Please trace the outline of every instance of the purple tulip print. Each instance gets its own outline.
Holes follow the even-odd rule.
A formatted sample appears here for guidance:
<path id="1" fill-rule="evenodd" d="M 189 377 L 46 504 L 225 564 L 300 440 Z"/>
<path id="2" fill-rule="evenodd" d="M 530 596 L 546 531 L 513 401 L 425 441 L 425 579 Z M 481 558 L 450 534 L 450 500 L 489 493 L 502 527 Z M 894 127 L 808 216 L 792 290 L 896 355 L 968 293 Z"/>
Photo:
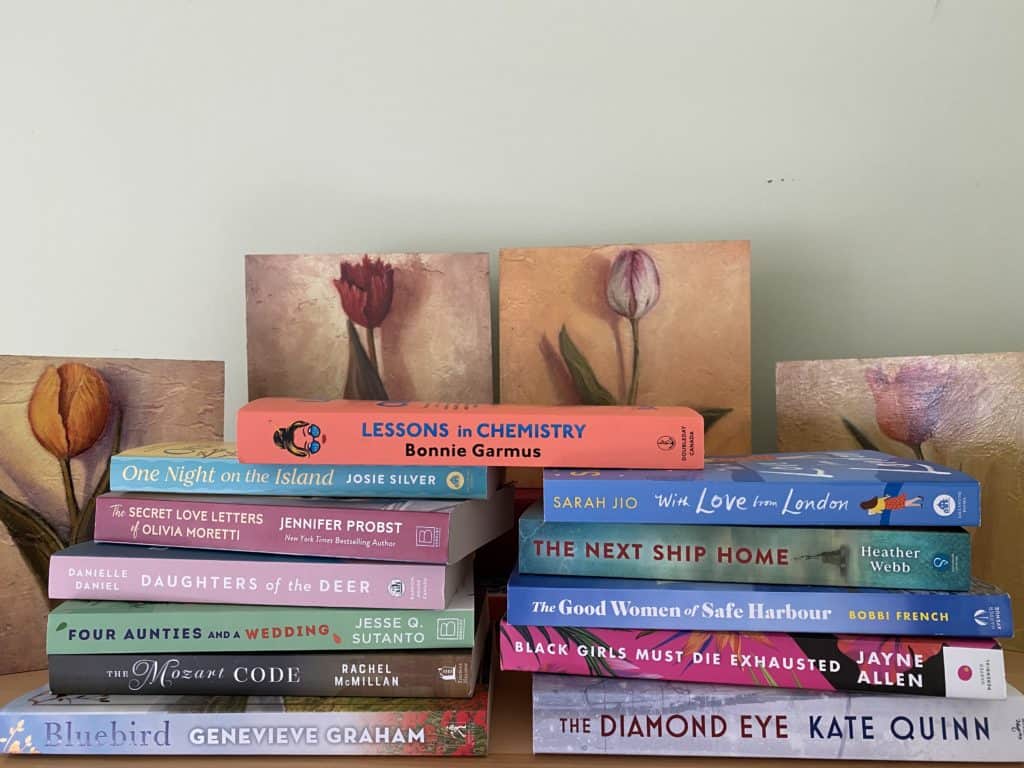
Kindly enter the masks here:
<path id="1" fill-rule="evenodd" d="M 660 297 L 660 276 L 655 262 L 647 252 L 641 249 L 627 249 L 621 251 L 613 261 L 608 280 L 606 293 L 609 305 L 618 314 L 629 319 L 633 344 L 632 369 L 626 404 L 636 405 L 639 382 L 640 350 L 639 321 L 657 304 Z"/>
<path id="2" fill-rule="evenodd" d="M 643 366 L 641 320 L 656 309 L 662 294 L 662 279 L 656 260 L 647 249 L 631 247 L 620 249 L 610 263 L 604 286 L 604 299 L 614 316 L 628 320 L 630 351 L 628 364 L 623 358 L 622 382 L 628 382 L 624 396 L 620 400 L 601 383 L 585 354 L 572 339 L 566 325 L 562 324 L 558 339 L 561 356 L 581 403 L 592 405 L 638 405 Z M 729 408 L 696 407 L 705 418 L 705 431 L 730 412 Z"/>

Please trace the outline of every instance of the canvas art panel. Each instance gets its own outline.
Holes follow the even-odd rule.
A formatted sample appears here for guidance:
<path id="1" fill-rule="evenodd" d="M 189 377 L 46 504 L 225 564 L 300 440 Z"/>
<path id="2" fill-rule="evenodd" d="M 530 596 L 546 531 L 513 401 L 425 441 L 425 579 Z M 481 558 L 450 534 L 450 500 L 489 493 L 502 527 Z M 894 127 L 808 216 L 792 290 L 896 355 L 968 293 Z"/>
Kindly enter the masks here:
<path id="1" fill-rule="evenodd" d="M 223 439 L 224 365 L 220 362 L 127 359 L 0 356 L 0 432 L 4 437 L 0 455 L 0 582 L 3 586 L 0 613 L 0 674 L 42 668 L 46 666 L 45 627 L 50 604 L 45 593 L 49 555 L 65 546 L 91 538 L 95 496 L 108 489 L 110 455 L 116 451 L 159 441 Z"/>
<path id="2" fill-rule="evenodd" d="M 706 452 L 710 455 L 748 454 L 751 446 L 750 363 L 750 247 L 747 241 L 708 242 L 501 249 L 500 258 L 499 336 L 500 400 L 506 403 L 684 405 L 701 409 L 706 419 Z M 539 486 L 539 474 L 530 473 L 528 482 Z"/>
<path id="3" fill-rule="evenodd" d="M 981 527 L 973 531 L 973 575 L 997 585 L 1012 594 L 1016 626 L 1024 626 L 1024 562 L 1018 546 L 1024 526 L 1024 353 L 1005 353 L 781 362 L 776 367 L 777 446 L 781 452 L 871 447 L 912 460 L 921 457 L 966 472 L 982 483 Z"/>
<path id="4" fill-rule="evenodd" d="M 394 253 L 386 254 L 253 255 L 246 257 L 246 306 L 249 397 L 287 396 L 314 399 L 391 399 L 488 403 L 493 401 L 489 259 L 487 253 Z"/>

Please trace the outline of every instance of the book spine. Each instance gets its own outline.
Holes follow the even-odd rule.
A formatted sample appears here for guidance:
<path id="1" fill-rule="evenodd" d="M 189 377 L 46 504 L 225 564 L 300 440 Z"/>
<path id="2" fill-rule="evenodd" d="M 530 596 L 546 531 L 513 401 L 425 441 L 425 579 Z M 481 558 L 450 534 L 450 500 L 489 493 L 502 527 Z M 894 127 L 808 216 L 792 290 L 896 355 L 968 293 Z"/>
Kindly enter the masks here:
<path id="1" fill-rule="evenodd" d="M 1007 694 L 1003 653 L 995 641 L 958 639 L 944 642 L 928 638 L 740 633 L 719 636 L 707 632 L 516 626 L 503 621 L 500 627 L 500 657 L 503 670 L 599 677 L 655 679 L 682 682 L 788 688 L 807 690 L 844 691 L 982 699 L 1003 699 Z"/>
<path id="2" fill-rule="evenodd" d="M 334 403 L 273 399 L 251 403 L 238 411 L 238 456 L 243 463 L 359 464 L 368 462 L 397 465 L 448 464 L 463 466 L 513 466 L 628 467 L 696 469 L 703 467 L 703 418 L 689 408 L 475 406 L 455 404 L 338 401 Z"/>
<path id="3" fill-rule="evenodd" d="M 572 479 L 549 473 L 544 476 L 544 519 L 557 522 L 645 523 L 764 526 L 953 527 L 980 525 L 980 489 L 977 483 L 956 482 L 852 483 L 795 483 L 731 482 L 621 480 L 601 477 L 597 471 Z M 922 498 L 918 506 L 906 506 L 895 515 L 869 514 L 859 504 L 884 495 L 893 498 L 903 494 L 909 499 Z"/>
<path id="4" fill-rule="evenodd" d="M 245 466 L 233 459 L 215 458 L 188 458 L 116 455 L 111 458 L 111 490 L 117 492 L 153 492 L 195 494 L 224 494 L 378 498 L 485 499 L 497 481 L 485 467 L 423 466 L 414 471 L 402 466 L 336 466 L 302 469 L 287 465 Z"/>
<path id="5" fill-rule="evenodd" d="M 521 573 L 671 580 L 948 590 L 963 591 L 970 587 L 970 539 L 966 531 L 879 529 L 772 528 L 711 526 L 602 524 L 547 522 L 534 512 L 519 519 L 519 569 Z"/>
<path id="6" fill-rule="evenodd" d="M 286 699 L 281 711 L 224 711 L 215 708 L 212 713 L 171 711 L 137 711 L 106 714 L 76 712 L 74 705 L 57 714 L 0 711 L 0 738 L 7 738 L 0 751 L 37 752 L 43 754 L 162 755 L 278 755 L 291 758 L 297 755 L 407 755 L 479 756 L 487 753 L 489 734 L 486 694 L 477 694 L 469 708 L 454 705 L 433 710 L 317 711 L 290 709 Z"/>
<path id="7" fill-rule="evenodd" d="M 47 651 L 51 654 L 205 653 L 260 652 L 374 651 L 472 647 L 474 611 L 465 609 L 381 611 L 290 607 L 221 605 L 215 610 L 197 610 L 193 604 L 166 604 L 159 613 L 141 611 L 131 614 L 103 609 L 107 601 L 84 604 L 73 612 L 52 611 L 48 618 Z"/>
<path id="8" fill-rule="evenodd" d="M 1024 699 L 1019 694 L 1004 700 L 974 701 L 959 699 L 824 693 L 700 686 L 641 680 L 600 680 L 538 674 L 533 679 L 533 744 L 535 753 L 559 753 L 755 757 L 872 760 L 1017 762 L 1024 759 L 1024 743 L 1020 735 L 1024 718 Z"/>
<path id="9" fill-rule="evenodd" d="M 95 535 L 96 541 L 176 547 L 328 557 L 432 563 L 448 562 L 449 516 L 447 512 L 423 512 L 407 510 L 378 510 L 346 507 L 342 504 L 336 507 L 267 504 L 195 499 L 189 496 L 136 497 L 105 494 L 96 499 Z"/>
<path id="10" fill-rule="evenodd" d="M 614 628 L 681 629 L 720 632 L 777 632 L 986 637 L 1012 636 L 1012 617 L 1007 594 L 880 591 L 867 592 L 808 589 L 751 590 L 738 586 L 734 589 L 698 590 L 663 589 L 638 582 L 636 587 L 610 590 L 595 578 L 593 586 L 526 586 L 510 582 L 508 589 L 508 622 L 518 625 L 585 626 Z"/>
<path id="11" fill-rule="evenodd" d="M 122 694 L 244 696 L 354 696 L 430 698 L 434 697 L 467 698 L 473 694 L 472 653 L 471 649 L 459 653 L 422 651 L 362 653 L 272 654 L 130 654 L 48 655 L 50 690 L 56 694 Z"/>
<path id="12" fill-rule="evenodd" d="M 49 596 L 53 599 L 184 602 L 312 606 L 316 607 L 421 608 L 440 610 L 445 607 L 447 570 L 444 566 L 344 561 L 330 562 L 271 560 L 219 560 L 215 558 L 184 559 L 136 557 L 94 557 L 58 555 L 50 559 Z"/>

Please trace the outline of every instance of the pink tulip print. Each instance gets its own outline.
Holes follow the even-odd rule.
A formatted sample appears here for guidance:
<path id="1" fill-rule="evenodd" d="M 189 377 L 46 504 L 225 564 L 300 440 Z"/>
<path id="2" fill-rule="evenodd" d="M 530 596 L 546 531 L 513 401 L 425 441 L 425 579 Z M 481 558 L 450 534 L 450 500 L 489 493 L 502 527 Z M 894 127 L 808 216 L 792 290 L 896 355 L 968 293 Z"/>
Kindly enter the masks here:
<path id="1" fill-rule="evenodd" d="M 911 448 L 917 458 L 923 458 L 921 446 L 932 437 L 939 421 L 941 404 L 950 380 L 950 371 L 925 362 L 901 366 L 893 376 L 888 375 L 879 367 L 870 367 L 865 372 L 865 377 L 875 401 L 877 425 L 886 436 Z"/>
<path id="2" fill-rule="evenodd" d="M 781 452 L 861 449 L 878 450 L 910 462 L 925 460 L 967 473 L 981 483 L 981 526 L 972 531 L 972 575 L 1010 593 L 1016 625 L 1024 624 L 1024 574 L 1018 549 L 1006 546 L 1007 533 L 1021 528 L 1024 493 L 1024 352 L 811 360 L 780 362 L 776 369 L 776 448 Z M 914 494 L 892 489 L 890 499 L 863 499 L 861 505 L 871 514 L 889 514 L 889 525 L 901 525 L 900 503 L 923 504 Z M 1004 643 L 1016 649 L 1024 649 L 1024 633 Z"/>
<path id="3" fill-rule="evenodd" d="M 925 460 L 923 445 L 933 437 L 942 417 L 948 394 L 956 385 L 955 374 L 952 368 L 940 366 L 926 360 L 904 364 L 891 373 L 886 372 L 881 365 L 865 368 L 864 379 L 874 400 L 875 420 L 880 432 L 890 439 L 906 446 L 918 460 Z M 850 420 L 844 417 L 844 425 L 862 447 L 871 450 L 879 450 L 862 430 Z"/>

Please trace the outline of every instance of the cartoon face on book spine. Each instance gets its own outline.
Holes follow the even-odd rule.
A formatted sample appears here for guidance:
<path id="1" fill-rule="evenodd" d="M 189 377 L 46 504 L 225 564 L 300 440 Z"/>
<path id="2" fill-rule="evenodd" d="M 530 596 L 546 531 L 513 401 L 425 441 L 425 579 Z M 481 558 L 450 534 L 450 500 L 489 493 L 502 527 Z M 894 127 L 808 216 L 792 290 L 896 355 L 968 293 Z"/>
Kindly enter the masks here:
<path id="1" fill-rule="evenodd" d="M 280 427 L 275 430 L 273 437 L 275 445 L 295 456 L 304 458 L 318 453 L 322 446 L 326 441 L 326 437 L 318 425 L 302 420 L 293 421 L 288 427 Z"/>

